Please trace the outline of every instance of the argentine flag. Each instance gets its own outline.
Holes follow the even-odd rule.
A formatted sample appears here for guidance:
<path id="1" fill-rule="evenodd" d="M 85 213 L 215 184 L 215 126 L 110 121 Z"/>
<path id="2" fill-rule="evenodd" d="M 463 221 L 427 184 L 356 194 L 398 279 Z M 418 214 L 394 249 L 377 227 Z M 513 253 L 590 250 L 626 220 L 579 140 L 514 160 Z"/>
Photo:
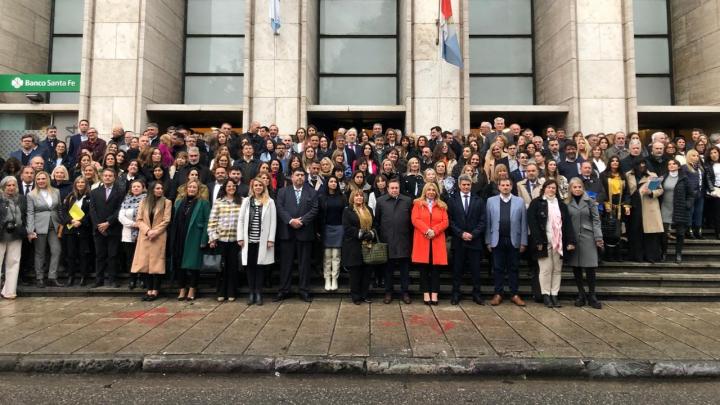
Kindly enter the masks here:
<path id="1" fill-rule="evenodd" d="M 275 35 L 279 35 L 279 30 L 281 26 L 280 15 L 280 0 L 269 0 L 270 4 L 269 10 L 270 20 L 271 27 Z"/>
<path id="2" fill-rule="evenodd" d="M 441 46 L 440 52 L 442 57 L 445 61 L 462 69 L 463 65 L 461 50 L 460 49 L 458 37 L 452 22 L 452 13 L 451 0 L 440 0 L 440 13 L 439 20 L 440 24 Z"/>

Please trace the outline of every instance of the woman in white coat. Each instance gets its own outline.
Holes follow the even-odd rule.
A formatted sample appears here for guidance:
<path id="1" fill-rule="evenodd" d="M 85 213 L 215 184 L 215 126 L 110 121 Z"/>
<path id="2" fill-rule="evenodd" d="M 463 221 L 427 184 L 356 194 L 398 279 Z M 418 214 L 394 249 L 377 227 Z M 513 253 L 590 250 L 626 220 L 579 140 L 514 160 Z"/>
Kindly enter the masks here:
<path id="1" fill-rule="evenodd" d="M 270 197 L 265 183 L 257 178 L 250 181 L 249 198 L 244 199 L 241 206 L 237 231 L 238 245 L 242 248 L 241 255 L 241 264 L 246 267 L 249 292 L 248 305 L 256 304 L 263 305 L 262 290 L 265 266 L 274 264 L 274 246 L 277 222 L 275 203 Z"/>

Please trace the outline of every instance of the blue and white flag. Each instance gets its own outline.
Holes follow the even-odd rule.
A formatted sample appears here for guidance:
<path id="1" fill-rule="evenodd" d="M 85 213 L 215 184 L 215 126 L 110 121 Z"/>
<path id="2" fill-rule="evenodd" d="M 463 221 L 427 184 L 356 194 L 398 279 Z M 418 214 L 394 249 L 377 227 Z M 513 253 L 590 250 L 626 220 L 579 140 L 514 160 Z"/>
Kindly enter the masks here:
<path id="1" fill-rule="evenodd" d="M 463 67 L 463 62 L 458 37 L 456 33 L 452 19 L 452 13 L 451 0 L 440 0 L 440 13 L 439 17 L 440 25 L 440 46 L 441 44 L 440 55 L 445 61 L 462 69 Z"/>
<path id="2" fill-rule="evenodd" d="M 275 35 L 279 35 L 279 30 L 281 26 L 280 13 L 280 0 L 269 0 L 270 5 L 269 9 L 270 21 L 271 27 Z"/>

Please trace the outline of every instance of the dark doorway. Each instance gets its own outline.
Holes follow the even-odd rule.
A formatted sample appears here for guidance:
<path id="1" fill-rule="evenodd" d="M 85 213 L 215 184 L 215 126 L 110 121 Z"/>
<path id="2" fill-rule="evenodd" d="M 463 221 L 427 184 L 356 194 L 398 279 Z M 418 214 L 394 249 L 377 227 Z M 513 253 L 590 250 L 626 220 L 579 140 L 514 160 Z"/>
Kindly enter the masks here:
<path id="1" fill-rule="evenodd" d="M 371 133 L 374 123 L 381 123 L 384 131 L 388 128 L 400 129 L 404 134 L 405 122 L 405 116 L 404 112 L 399 113 L 355 112 L 308 112 L 308 124 L 314 125 L 321 131 L 328 135 L 334 134 L 337 129 L 342 127 L 348 129 L 352 127 L 356 128 L 360 135 L 364 129 Z"/>

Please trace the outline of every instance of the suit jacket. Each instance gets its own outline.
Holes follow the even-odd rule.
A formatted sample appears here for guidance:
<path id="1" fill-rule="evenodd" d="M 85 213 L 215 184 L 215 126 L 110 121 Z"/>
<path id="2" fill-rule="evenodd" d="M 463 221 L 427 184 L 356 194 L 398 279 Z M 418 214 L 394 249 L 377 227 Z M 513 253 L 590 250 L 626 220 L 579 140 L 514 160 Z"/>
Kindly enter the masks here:
<path id="1" fill-rule="evenodd" d="M 82 142 L 82 137 L 79 133 L 71 136 L 68 142 L 68 149 L 67 154 L 71 160 L 71 164 L 74 165 L 77 161 L 77 156 L 80 150 L 80 146 Z"/>
<path id="2" fill-rule="evenodd" d="M 512 196 L 510 201 L 511 205 L 510 220 L 511 218 L 511 242 L 514 247 L 527 246 L 528 238 L 528 230 L 526 209 L 522 198 L 516 196 Z M 500 221 L 500 209 L 501 195 L 489 198 L 486 205 L 486 218 L 485 243 L 493 248 L 497 246 L 499 241 Z"/>
<path id="3" fill-rule="evenodd" d="M 308 184 L 303 184 L 299 205 L 297 204 L 295 190 L 294 186 L 290 185 L 282 188 L 278 190 L 277 201 L 277 209 L 279 220 L 277 225 L 278 235 L 281 240 L 295 240 L 299 241 L 310 242 L 315 240 L 314 223 L 319 210 L 317 193 Z M 288 224 L 292 218 L 301 218 L 303 225 L 299 230 L 292 227 Z"/>
<path id="4" fill-rule="evenodd" d="M 23 195 L 27 197 L 27 195 L 25 192 L 25 185 L 20 179 L 18 182 L 19 194 Z M 35 186 L 34 182 L 32 183 L 31 184 L 31 189 L 30 191 L 35 188 Z"/>
<path id="5" fill-rule="evenodd" d="M 102 235 L 97 229 L 97 225 L 107 222 L 111 225 L 106 232 L 106 236 L 115 235 L 120 236 L 122 229 L 122 224 L 119 222 L 118 217 L 121 205 L 124 199 L 124 191 L 117 182 L 112 187 L 109 197 L 106 202 L 105 193 L 105 188 L 103 184 L 90 192 L 90 213 L 94 230 L 94 234 L 99 236 Z"/>
<path id="6" fill-rule="evenodd" d="M 353 149 L 348 146 L 347 145 L 344 149 L 345 161 L 346 165 L 350 167 L 352 167 L 353 163 L 354 163 L 358 156 Z"/>
<path id="7" fill-rule="evenodd" d="M 469 200 L 469 206 L 467 214 L 464 209 L 464 198 L 462 192 L 457 192 L 448 202 L 448 212 L 450 219 L 450 227 L 453 238 L 451 246 L 454 250 L 461 246 L 470 249 L 482 251 L 484 249 L 483 242 L 483 238 L 485 230 L 485 201 L 480 197 L 471 193 Z M 462 239 L 462 233 L 467 232 L 472 234 L 472 240 L 468 242 Z"/>
<path id="8" fill-rule="evenodd" d="M 40 192 L 31 192 L 26 196 L 27 206 L 27 223 L 26 228 L 28 233 L 36 232 L 38 234 L 47 234 L 51 224 L 56 231 L 61 224 L 58 212 L 58 208 L 61 202 L 59 192 L 55 189 L 50 192 L 52 204 L 48 205 L 47 201 L 41 196 Z"/>
<path id="9" fill-rule="evenodd" d="M 30 152 L 28 159 L 28 163 L 33 158 L 37 156 L 43 156 L 43 149 L 42 149 L 38 146 Z M 23 154 L 24 156 L 22 149 L 17 150 L 10 153 L 9 157 L 13 157 L 15 158 L 22 163 L 23 161 Z"/>
<path id="10" fill-rule="evenodd" d="M 529 181 L 526 177 L 526 179 L 522 180 L 516 184 L 516 188 L 517 196 L 521 197 L 524 202 L 526 207 L 530 207 L 529 206 L 532 200 L 540 196 L 541 188 L 545 181 L 544 177 L 536 180 L 535 184 L 531 194 L 529 187 Z"/>

